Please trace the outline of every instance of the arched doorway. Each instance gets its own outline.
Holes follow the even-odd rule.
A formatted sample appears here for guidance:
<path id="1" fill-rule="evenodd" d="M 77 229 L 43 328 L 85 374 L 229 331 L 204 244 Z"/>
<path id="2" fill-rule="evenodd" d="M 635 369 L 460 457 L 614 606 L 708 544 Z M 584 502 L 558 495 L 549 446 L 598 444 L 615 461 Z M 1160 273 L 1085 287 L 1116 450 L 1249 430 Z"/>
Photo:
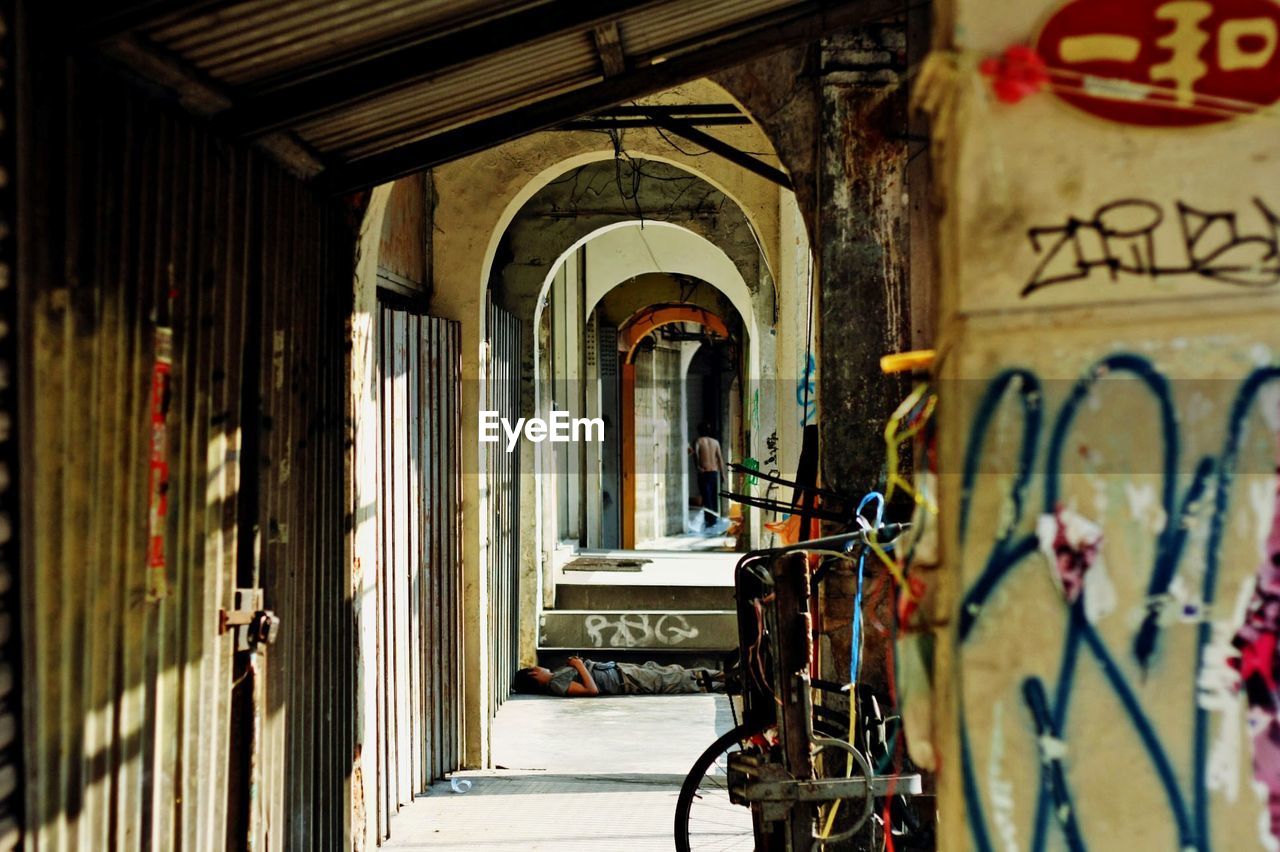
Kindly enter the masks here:
<path id="1" fill-rule="evenodd" d="M 626 549 L 659 546 L 673 537 L 689 545 L 683 534 L 691 532 L 688 507 L 688 469 L 684 449 L 690 445 L 688 367 L 700 349 L 714 341 L 730 342 L 733 335 L 723 319 L 705 308 L 686 304 L 658 303 L 635 313 L 618 329 L 618 352 L 623 361 L 620 371 L 621 503 L 621 546 Z M 647 508 L 638 485 L 643 477 L 667 498 Z M 656 341 L 663 336 L 677 344 L 661 350 Z M 658 403 L 661 396 L 677 402 L 665 409 Z M 651 455 L 640 448 L 645 437 L 652 438 L 646 449 L 656 450 Z M 672 353 L 676 358 L 667 357 L 664 371 L 660 352 Z M 647 536 L 641 528 L 643 521 L 650 521 Z M 721 407 L 718 393 L 713 407 L 718 411 Z M 717 435 L 723 434 L 716 415 Z M 699 329 L 690 337 L 689 325 Z M 674 330 L 674 336 L 662 334 Z M 719 504 L 712 509 L 718 514 Z"/>

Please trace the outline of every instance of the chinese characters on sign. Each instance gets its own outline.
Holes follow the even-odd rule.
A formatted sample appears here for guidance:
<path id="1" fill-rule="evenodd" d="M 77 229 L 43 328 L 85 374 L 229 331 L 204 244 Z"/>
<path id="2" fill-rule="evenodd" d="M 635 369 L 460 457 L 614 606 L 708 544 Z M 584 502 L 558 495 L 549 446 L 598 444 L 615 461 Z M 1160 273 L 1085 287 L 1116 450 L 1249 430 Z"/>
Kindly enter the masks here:
<path id="1" fill-rule="evenodd" d="M 1147 0 L 1077 0 L 1061 8 L 1043 27 L 1035 49 L 1053 72 L 1055 93 L 1067 102 L 1094 115 L 1113 121 L 1146 126 L 1187 127 L 1223 121 L 1252 113 L 1280 99 L 1280 5 L 1266 0 Z"/>

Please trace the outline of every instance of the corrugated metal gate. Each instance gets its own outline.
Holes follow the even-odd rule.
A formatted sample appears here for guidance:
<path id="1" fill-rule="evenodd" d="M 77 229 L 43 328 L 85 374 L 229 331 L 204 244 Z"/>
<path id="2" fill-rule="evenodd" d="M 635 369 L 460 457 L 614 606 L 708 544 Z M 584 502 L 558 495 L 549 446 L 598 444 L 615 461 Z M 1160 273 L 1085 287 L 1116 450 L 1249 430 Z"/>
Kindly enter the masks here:
<path id="1" fill-rule="evenodd" d="M 461 589 L 460 424 L 460 324 L 383 306 L 379 326 L 381 415 L 380 516 L 381 524 L 378 595 L 377 728 L 378 836 L 388 837 L 390 817 L 437 778 L 459 766 L 462 717 Z"/>
<path id="2" fill-rule="evenodd" d="M 256 155 L 214 139 L 190 121 L 68 64 L 57 42 L 27 44 L 29 97 L 60 105 L 22 127 L 21 192 L 23 379 L 40 391 L 23 399 L 25 471 L 41 486 L 28 492 L 24 581 L 27 713 L 27 843 L 42 850 L 224 849 L 338 848 L 348 827 L 347 795 L 354 749 L 351 585 L 344 542 L 345 320 L 350 311 L 353 236 L 338 210 Z M 219 610 L 232 610 L 235 586 L 261 587 L 266 604 L 284 619 L 278 642 L 255 659 L 239 688 L 250 692 L 244 754 L 230 746 L 233 635 L 219 632 Z"/>
<path id="3" fill-rule="evenodd" d="M 0 621 L 5 626 L 0 636 L 0 850 L 11 850 L 19 843 L 23 812 L 22 799 L 21 652 L 19 645 L 21 608 L 16 567 L 20 560 L 17 534 L 19 527 L 19 463 L 17 425 L 19 421 L 18 391 L 14 383 L 17 348 L 14 336 L 27 333 L 19 326 L 15 286 L 0 287 L 0 325 L 8 332 L 0 336 L 0 372 L 10 380 L 0 387 Z M 0 174 L 16 175 L 14 80 L 7 70 L 0 79 Z M 14 281 L 16 200 L 11 181 L 0 185 L 0 280 Z M 14 34 L 14 3 L 0 1 L 0 69 L 15 68 Z"/>
<path id="4" fill-rule="evenodd" d="M 489 673 L 492 686 L 491 711 L 495 712 L 510 694 L 510 683 L 519 662 L 519 531 L 520 527 L 519 472 L 520 445 L 508 453 L 505 438 L 497 443 L 487 444 L 488 531 L 489 636 L 490 652 Z M 514 315 L 490 302 L 488 310 L 488 369 L 485 410 L 498 411 L 500 417 L 515 425 L 520 415 L 521 325 Z"/>

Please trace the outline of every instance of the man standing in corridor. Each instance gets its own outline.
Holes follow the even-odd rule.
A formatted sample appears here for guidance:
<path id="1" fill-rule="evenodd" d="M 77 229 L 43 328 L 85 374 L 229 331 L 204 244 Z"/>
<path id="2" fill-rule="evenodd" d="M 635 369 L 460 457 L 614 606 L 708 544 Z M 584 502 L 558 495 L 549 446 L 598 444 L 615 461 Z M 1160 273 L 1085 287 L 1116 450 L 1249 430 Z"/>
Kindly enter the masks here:
<path id="1" fill-rule="evenodd" d="M 704 526 L 708 531 L 719 521 L 719 496 L 721 475 L 725 467 L 719 441 L 712 436 L 712 428 L 709 422 L 704 421 L 698 425 L 699 436 L 693 446 L 692 450 L 697 468 L 698 487 L 704 510 Z"/>

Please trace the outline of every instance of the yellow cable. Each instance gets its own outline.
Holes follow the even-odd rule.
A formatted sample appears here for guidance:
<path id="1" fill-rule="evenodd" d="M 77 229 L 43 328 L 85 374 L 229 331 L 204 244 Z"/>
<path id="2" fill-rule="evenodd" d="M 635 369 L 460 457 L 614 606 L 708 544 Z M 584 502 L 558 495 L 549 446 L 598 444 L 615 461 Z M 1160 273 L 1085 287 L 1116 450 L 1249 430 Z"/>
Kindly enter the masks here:
<path id="1" fill-rule="evenodd" d="M 855 722 L 855 716 L 857 704 L 856 680 L 850 685 L 849 706 L 849 730 L 848 741 L 851 747 L 856 747 L 855 739 L 856 735 Z M 830 835 L 842 801 L 841 799 L 836 799 L 828 813 L 822 832 L 817 839 L 823 843 Z M 852 777 L 853 759 L 851 754 L 846 754 L 846 778 Z M 870 779 L 868 779 L 868 795 L 870 795 Z"/>
<path id="2" fill-rule="evenodd" d="M 928 384 L 921 382 L 898 407 L 890 418 L 884 433 L 888 457 L 888 485 L 885 496 L 886 501 L 892 495 L 896 484 L 911 494 L 916 503 L 923 506 L 933 514 L 937 514 L 937 506 L 915 490 L 900 473 L 900 444 L 917 436 L 933 414 L 937 401 Z M 901 565 L 880 546 L 875 530 L 868 530 L 866 544 L 884 566 L 888 569 L 904 595 L 912 596 Z M 856 748 L 857 679 L 850 684 L 849 701 L 849 745 Z M 831 835 L 842 801 L 837 798 L 828 812 L 821 832 L 816 839 L 824 843 Z M 924 399 L 924 409 L 913 424 L 900 432 L 899 428 L 908 415 Z M 846 779 L 852 775 L 853 758 L 850 753 L 846 757 Z M 900 367 L 905 356 L 920 355 L 925 353 L 903 353 L 902 359 L 889 366 Z M 931 351 L 928 355 L 931 363 L 933 355 Z M 882 359 L 882 368 L 888 370 Z"/>

